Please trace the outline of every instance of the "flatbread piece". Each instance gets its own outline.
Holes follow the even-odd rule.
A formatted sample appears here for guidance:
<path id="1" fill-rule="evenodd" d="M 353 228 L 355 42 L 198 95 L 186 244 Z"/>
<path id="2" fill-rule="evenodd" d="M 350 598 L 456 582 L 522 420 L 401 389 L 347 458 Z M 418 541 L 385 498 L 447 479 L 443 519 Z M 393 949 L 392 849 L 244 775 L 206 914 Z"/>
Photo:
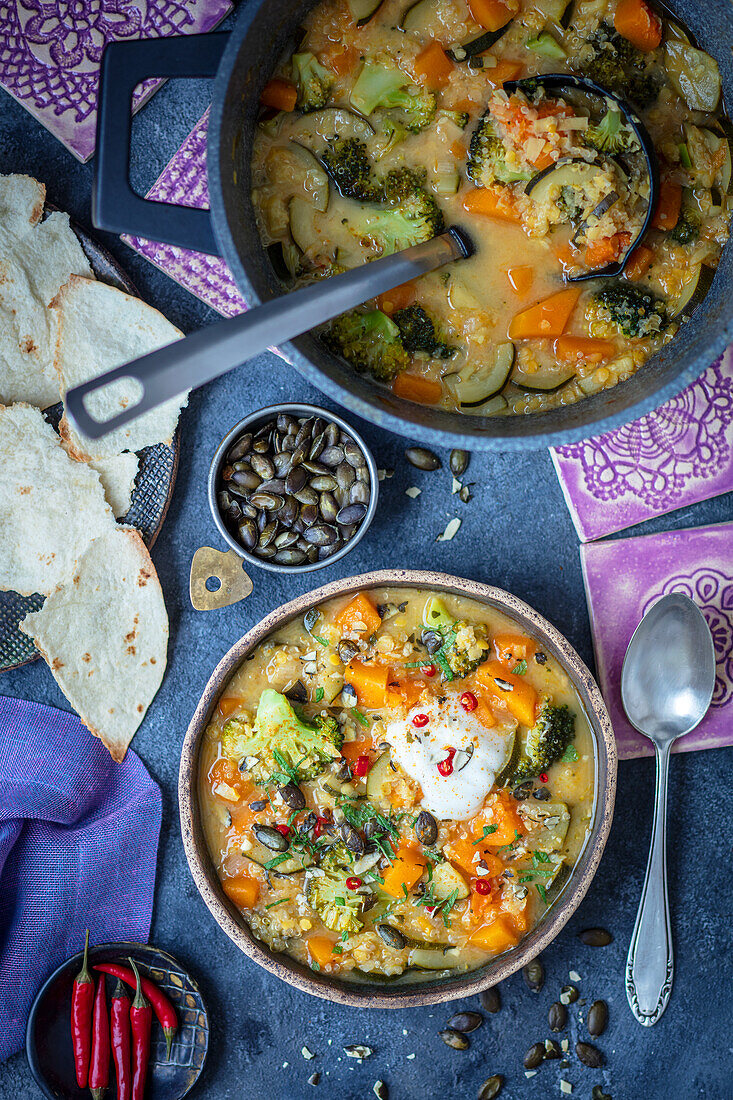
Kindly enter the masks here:
<path id="1" fill-rule="evenodd" d="M 106 498 L 111 507 L 116 518 L 120 519 L 127 515 L 131 505 L 131 500 L 139 465 L 138 456 L 133 453 L 125 452 L 121 454 L 89 463 L 98 473 L 103 486 Z"/>

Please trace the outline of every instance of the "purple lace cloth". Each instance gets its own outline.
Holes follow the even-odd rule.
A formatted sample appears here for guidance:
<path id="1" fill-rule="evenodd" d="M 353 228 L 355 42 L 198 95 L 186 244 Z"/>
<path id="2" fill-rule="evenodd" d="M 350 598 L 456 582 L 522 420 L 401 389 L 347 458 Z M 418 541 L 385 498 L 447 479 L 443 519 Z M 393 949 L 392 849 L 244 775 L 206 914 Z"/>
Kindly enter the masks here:
<path id="1" fill-rule="evenodd" d="M 38 987 L 60 963 L 83 947 L 85 929 L 89 927 L 91 942 L 147 941 L 150 928 L 161 816 L 161 792 L 138 757 L 129 750 L 123 764 L 115 764 L 100 741 L 92 737 L 76 716 L 39 704 L 0 696 L 0 1045 L 0 1062 L 22 1047 L 27 1016 Z"/>

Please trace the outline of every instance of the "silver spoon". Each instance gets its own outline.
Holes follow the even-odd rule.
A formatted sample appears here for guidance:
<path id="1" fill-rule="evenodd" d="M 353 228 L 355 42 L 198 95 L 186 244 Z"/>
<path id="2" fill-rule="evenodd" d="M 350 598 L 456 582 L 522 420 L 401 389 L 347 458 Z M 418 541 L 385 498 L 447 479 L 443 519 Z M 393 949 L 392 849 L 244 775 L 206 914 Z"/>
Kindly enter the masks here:
<path id="1" fill-rule="evenodd" d="M 678 592 L 662 597 L 645 615 L 632 636 L 624 660 L 621 678 L 621 691 L 624 708 L 631 724 L 654 743 L 656 758 L 655 808 L 650 851 L 640 904 L 625 969 L 627 997 L 634 1016 L 644 1026 L 655 1025 L 667 1006 L 673 982 L 673 953 L 667 885 L 666 852 L 666 813 L 668 766 L 673 741 L 694 729 L 705 716 L 711 701 L 715 683 L 715 654 L 711 634 L 703 615 L 694 602 Z"/>
<path id="2" fill-rule="evenodd" d="M 247 312 L 204 328 L 185 338 L 111 370 L 69 390 L 64 397 L 67 415 L 80 433 L 92 439 L 97 439 L 163 403 L 211 380 L 252 358 L 272 345 L 279 345 L 378 295 L 447 263 L 469 257 L 473 252 L 473 244 L 465 231 L 455 226 L 430 240 L 273 299 Z M 86 405 L 86 397 L 122 378 L 131 378 L 138 382 L 138 400 L 108 419 L 101 420 L 91 414 Z"/>

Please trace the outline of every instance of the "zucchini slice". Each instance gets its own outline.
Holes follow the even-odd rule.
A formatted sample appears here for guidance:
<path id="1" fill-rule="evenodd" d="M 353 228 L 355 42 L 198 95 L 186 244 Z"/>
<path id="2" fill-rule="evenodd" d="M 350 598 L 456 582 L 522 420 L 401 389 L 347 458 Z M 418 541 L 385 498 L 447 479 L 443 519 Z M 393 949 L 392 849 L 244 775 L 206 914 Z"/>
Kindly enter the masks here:
<path id="1" fill-rule="evenodd" d="M 460 954 L 455 947 L 439 948 L 428 948 L 416 947 L 410 951 L 408 958 L 408 965 L 415 968 L 438 971 L 459 966 L 461 961 Z"/>
<path id="2" fill-rule="evenodd" d="M 336 138 L 356 138 L 367 143 L 376 131 L 364 117 L 346 108 L 337 108 L 333 107 L 305 114 L 293 122 L 290 132 L 292 141 L 305 146 L 314 151 L 321 150 L 325 143 Z"/>
<path id="3" fill-rule="evenodd" d="M 580 188 L 590 184 L 599 173 L 601 166 L 596 162 L 590 162 L 577 158 L 566 157 L 559 160 L 533 177 L 526 186 L 526 194 L 531 196 L 534 201 L 541 204 L 550 200 L 553 190 L 557 189 L 557 194 L 562 187 Z"/>
<path id="4" fill-rule="evenodd" d="M 383 752 L 368 773 L 366 787 L 367 798 L 371 801 L 381 803 L 388 801 L 386 786 L 395 776 L 397 769 L 392 765 L 390 751 Z"/>
<path id="5" fill-rule="evenodd" d="M 405 32 L 423 34 L 429 33 L 429 27 L 436 17 L 438 8 L 438 0 L 417 0 L 406 8 L 398 24 L 399 29 Z"/>
<path id="6" fill-rule="evenodd" d="M 287 858 L 270 870 L 270 874 L 277 876 L 288 876 L 302 872 L 312 865 L 313 861 L 310 855 L 305 852 L 289 854 Z M 274 858 L 278 857 L 279 853 L 272 851 L 264 845 L 253 839 L 251 848 L 246 851 L 242 848 L 242 856 L 263 868 Z"/>
<path id="7" fill-rule="evenodd" d="M 676 299 L 669 304 L 669 313 L 673 319 L 689 317 L 694 310 L 700 304 L 712 285 L 715 274 L 715 270 L 707 264 L 698 264 L 695 268 L 691 276 L 684 285 Z"/>
<path id="8" fill-rule="evenodd" d="M 457 901 L 466 899 L 470 892 L 464 876 L 447 861 L 436 865 L 433 869 L 432 882 L 433 896 L 441 901 L 445 900 L 455 893 Z"/>
<path id="9" fill-rule="evenodd" d="M 716 178 L 722 190 L 727 194 L 731 192 L 731 183 L 733 176 L 733 163 L 731 153 L 733 142 L 733 127 L 726 117 L 721 117 L 718 121 L 719 127 L 700 127 L 706 144 L 712 148 L 713 153 L 717 153 L 724 144 L 724 157 L 722 165 L 717 169 Z"/>
<path id="10" fill-rule="evenodd" d="M 722 87 L 720 72 L 716 61 L 706 52 L 679 40 L 666 42 L 665 51 L 665 67 L 671 84 L 690 109 L 708 112 L 715 111 L 720 100 Z"/>
<path id="11" fill-rule="evenodd" d="M 468 408 L 477 408 L 499 392 L 507 382 L 515 360 L 515 348 L 513 342 L 507 341 L 495 347 L 493 361 L 486 371 L 483 365 L 480 371 L 470 365 L 464 368 L 454 380 L 455 392 L 462 406 Z"/>
<path id="12" fill-rule="evenodd" d="M 495 780 L 495 786 L 499 788 L 505 785 L 509 776 L 515 769 L 521 754 L 521 748 L 520 743 L 516 735 L 516 731 L 512 730 L 505 738 L 506 752 L 504 765 L 496 775 Z"/>
<path id="13" fill-rule="evenodd" d="M 518 813 L 529 830 L 532 847 L 544 852 L 559 851 L 564 845 L 570 822 L 570 815 L 566 803 L 559 801 L 539 801 L 532 798 L 518 803 Z"/>
<path id="14" fill-rule="evenodd" d="M 515 367 L 510 376 L 510 381 L 524 391 L 531 393 L 554 393 L 574 378 L 576 373 L 572 367 L 545 368 L 531 374 L 526 374 L 520 371 Z"/>
<path id="15" fill-rule="evenodd" d="M 330 186 L 328 174 L 310 149 L 296 141 L 292 141 L 286 146 L 276 147 L 268 153 L 267 164 L 268 174 L 278 185 L 284 198 L 293 197 L 308 198 L 316 210 L 323 213 L 327 208 L 330 195 Z"/>
<path id="16" fill-rule="evenodd" d="M 507 32 L 513 21 L 511 20 L 502 27 L 495 31 L 487 31 L 468 41 L 445 51 L 451 60 L 457 63 L 467 62 L 485 52 L 489 49 Z"/>
<path id="17" fill-rule="evenodd" d="M 353 19 L 358 27 L 362 27 L 368 23 L 374 16 L 382 5 L 383 0 L 348 0 L 348 6 Z"/>
<path id="18" fill-rule="evenodd" d="M 501 394 L 497 394 L 484 403 L 470 407 L 473 414 L 480 414 L 484 416 L 490 416 L 495 415 L 503 411 L 508 407 L 508 402 Z"/>
<path id="19" fill-rule="evenodd" d="M 316 209 L 308 200 L 298 197 L 293 197 L 288 206 L 291 236 L 296 245 L 303 253 L 319 249 L 322 242 L 322 236 L 316 224 Z"/>

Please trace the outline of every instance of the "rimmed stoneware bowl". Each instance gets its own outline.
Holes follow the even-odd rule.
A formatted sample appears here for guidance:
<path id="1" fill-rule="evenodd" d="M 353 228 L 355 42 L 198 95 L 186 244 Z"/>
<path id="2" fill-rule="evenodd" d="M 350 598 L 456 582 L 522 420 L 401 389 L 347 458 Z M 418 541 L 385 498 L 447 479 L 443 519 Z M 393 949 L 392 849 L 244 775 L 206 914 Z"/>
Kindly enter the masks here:
<path id="1" fill-rule="evenodd" d="M 591 673 L 567 640 L 545 619 L 517 597 L 499 588 L 441 573 L 407 570 L 384 570 L 331 582 L 274 610 L 233 645 L 214 670 L 191 721 L 183 743 L 179 777 L 179 807 L 184 848 L 196 886 L 218 924 L 249 959 L 300 990 L 334 1002 L 357 1007 L 401 1008 L 442 1002 L 473 995 L 507 978 L 548 946 L 573 914 L 587 891 L 598 866 L 611 826 L 616 787 L 617 755 L 609 716 Z M 244 658 L 273 631 L 304 614 L 308 608 L 335 597 L 387 586 L 423 588 L 474 599 L 506 614 L 533 636 L 570 676 L 587 715 L 594 744 L 595 790 L 590 832 L 582 851 L 564 889 L 536 927 L 514 948 L 480 968 L 457 976 L 422 981 L 401 979 L 392 984 L 344 981 L 314 972 L 284 954 L 275 953 L 253 935 L 244 919 L 222 891 L 204 836 L 198 801 L 198 759 L 205 729 L 224 689 Z"/>

